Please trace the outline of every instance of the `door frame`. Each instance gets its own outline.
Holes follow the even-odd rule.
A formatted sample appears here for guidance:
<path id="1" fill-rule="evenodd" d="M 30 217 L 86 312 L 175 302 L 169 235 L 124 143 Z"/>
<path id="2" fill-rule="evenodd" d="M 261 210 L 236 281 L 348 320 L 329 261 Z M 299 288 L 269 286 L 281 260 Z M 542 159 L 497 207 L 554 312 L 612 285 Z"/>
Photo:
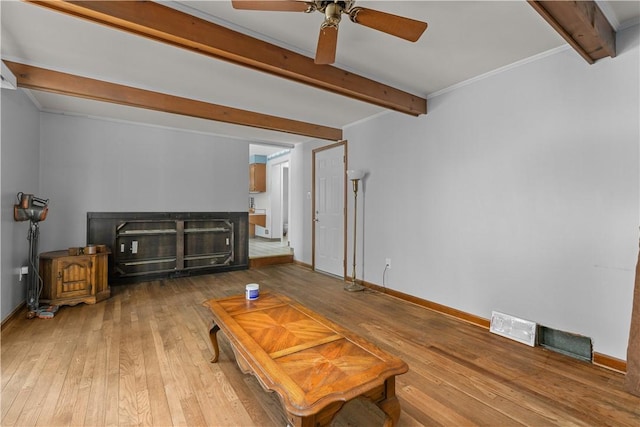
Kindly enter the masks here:
<path id="1" fill-rule="evenodd" d="M 320 152 L 342 146 L 344 151 L 343 168 L 343 185 L 344 189 L 343 194 L 343 270 L 342 275 L 343 281 L 347 276 L 346 266 L 347 246 L 347 184 L 346 173 L 348 162 L 348 144 L 346 139 L 332 144 L 318 148 L 312 150 L 312 204 L 311 215 L 312 247 L 312 269 L 316 271 L 315 261 L 316 257 L 315 251 L 316 245 L 315 219 L 316 205 L 316 154 Z"/>
<path id="2" fill-rule="evenodd" d="M 283 226 L 284 225 L 285 211 L 287 220 L 290 218 L 290 209 L 291 205 L 290 198 L 290 171 L 291 159 L 288 157 L 283 157 L 281 161 L 277 162 L 274 160 L 269 169 L 269 183 L 272 190 L 277 187 L 277 205 L 278 215 L 273 214 L 276 210 L 273 201 L 273 193 L 270 192 L 270 203 L 272 216 L 270 224 L 271 228 L 271 235 L 273 239 L 273 230 L 277 229 L 281 242 L 284 237 Z M 285 189 L 288 196 L 286 207 L 284 206 L 285 194 Z M 277 176 L 275 181 L 279 186 L 274 185 L 275 172 L 277 172 Z M 277 215 L 278 221 L 273 220 Z M 285 240 L 289 241 L 289 234 Z M 273 171 L 276 167 L 277 171 Z"/>

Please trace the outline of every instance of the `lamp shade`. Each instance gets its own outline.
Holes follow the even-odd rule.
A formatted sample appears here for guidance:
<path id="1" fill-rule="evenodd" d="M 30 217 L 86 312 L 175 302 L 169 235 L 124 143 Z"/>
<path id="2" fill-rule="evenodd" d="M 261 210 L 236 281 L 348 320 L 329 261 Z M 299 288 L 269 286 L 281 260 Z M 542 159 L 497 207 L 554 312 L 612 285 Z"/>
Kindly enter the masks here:
<path id="1" fill-rule="evenodd" d="M 358 169 L 353 169 L 355 170 L 347 170 L 347 175 L 350 180 L 359 180 L 363 178 L 365 174 L 366 173 L 362 170 Z"/>

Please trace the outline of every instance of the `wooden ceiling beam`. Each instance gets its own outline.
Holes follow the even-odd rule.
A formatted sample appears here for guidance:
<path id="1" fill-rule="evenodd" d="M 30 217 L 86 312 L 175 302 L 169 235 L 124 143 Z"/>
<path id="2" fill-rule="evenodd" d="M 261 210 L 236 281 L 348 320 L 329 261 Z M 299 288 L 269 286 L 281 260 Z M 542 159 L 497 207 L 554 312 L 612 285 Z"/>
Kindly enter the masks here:
<path id="1" fill-rule="evenodd" d="M 329 65 L 315 65 L 313 59 L 294 52 L 157 3 L 148 1 L 103 1 L 23 0 L 38 5 L 142 36 L 258 70 L 383 107 L 416 116 L 427 113 L 427 103 L 425 99 L 375 81 Z"/>
<path id="2" fill-rule="evenodd" d="M 548 1 L 526 0 L 590 65 L 607 56 L 616 57 L 616 48 L 615 43 L 616 33 L 596 3 L 592 0 L 578 1 Z"/>
<path id="3" fill-rule="evenodd" d="M 3 61 L 16 77 L 18 87 L 49 92 L 71 96 L 170 113 L 281 132 L 334 141 L 342 140 L 342 130 L 334 128 L 238 109 L 122 85 L 55 71 L 10 61 Z"/>

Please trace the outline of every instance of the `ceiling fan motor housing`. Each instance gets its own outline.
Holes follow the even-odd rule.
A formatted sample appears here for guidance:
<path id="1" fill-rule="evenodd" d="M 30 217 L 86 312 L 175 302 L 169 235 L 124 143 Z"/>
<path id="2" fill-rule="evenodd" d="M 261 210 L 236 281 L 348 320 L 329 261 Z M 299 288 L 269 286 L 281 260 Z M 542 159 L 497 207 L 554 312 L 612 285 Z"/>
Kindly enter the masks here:
<path id="1" fill-rule="evenodd" d="M 336 3 L 331 3 L 326 6 L 325 12 L 324 10 L 325 16 L 325 20 L 322 25 L 322 28 L 329 26 L 333 26 L 337 27 L 341 19 L 342 7 Z"/>
<path id="2" fill-rule="evenodd" d="M 354 0 L 341 1 L 319 0 L 311 2 L 315 5 L 315 9 L 323 13 L 329 18 L 329 14 L 328 10 L 332 10 L 331 11 L 332 16 L 338 15 L 339 16 L 342 12 L 347 13 L 353 6 L 355 2 Z"/>

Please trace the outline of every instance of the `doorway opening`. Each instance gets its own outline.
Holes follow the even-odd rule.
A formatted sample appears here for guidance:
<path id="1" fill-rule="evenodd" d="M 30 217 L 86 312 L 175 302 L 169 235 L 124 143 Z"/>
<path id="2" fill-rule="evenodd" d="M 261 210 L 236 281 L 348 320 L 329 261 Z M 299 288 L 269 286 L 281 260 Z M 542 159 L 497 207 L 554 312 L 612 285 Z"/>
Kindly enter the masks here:
<path id="1" fill-rule="evenodd" d="M 289 185 L 290 157 L 290 150 L 277 146 L 256 145 L 252 144 L 250 148 L 250 159 L 259 158 L 266 162 L 264 170 L 266 186 L 263 191 L 249 193 L 249 258 L 250 266 L 267 265 L 272 263 L 293 262 L 293 253 L 289 243 L 290 192 Z"/>

